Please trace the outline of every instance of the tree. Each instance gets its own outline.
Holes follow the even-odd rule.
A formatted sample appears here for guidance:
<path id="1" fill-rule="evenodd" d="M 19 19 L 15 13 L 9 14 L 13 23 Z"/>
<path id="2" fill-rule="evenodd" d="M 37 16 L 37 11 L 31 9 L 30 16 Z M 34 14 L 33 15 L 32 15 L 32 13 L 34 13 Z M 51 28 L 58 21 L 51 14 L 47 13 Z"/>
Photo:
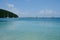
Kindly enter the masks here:
<path id="1" fill-rule="evenodd" d="M 18 15 L 15 14 L 6 10 L 0 9 L 0 18 L 8 18 L 6 17 L 11 18 L 18 18 Z"/>

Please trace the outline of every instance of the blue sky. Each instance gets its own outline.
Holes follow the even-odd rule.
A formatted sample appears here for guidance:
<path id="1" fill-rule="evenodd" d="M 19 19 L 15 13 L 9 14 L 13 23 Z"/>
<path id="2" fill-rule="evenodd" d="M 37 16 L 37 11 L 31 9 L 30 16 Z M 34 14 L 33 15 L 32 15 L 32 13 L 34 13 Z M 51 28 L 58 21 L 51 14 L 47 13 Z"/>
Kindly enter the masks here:
<path id="1" fill-rule="evenodd" d="M 21 17 L 60 17 L 60 0 L 0 0 L 0 8 L 8 10 L 15 13 Z"/>

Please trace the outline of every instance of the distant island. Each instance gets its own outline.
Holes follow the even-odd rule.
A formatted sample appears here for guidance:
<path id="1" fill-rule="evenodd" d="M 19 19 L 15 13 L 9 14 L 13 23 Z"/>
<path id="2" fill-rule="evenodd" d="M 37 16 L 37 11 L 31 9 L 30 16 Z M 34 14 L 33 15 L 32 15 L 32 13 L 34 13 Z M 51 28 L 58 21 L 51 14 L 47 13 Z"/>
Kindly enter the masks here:
<path id="1" fill-rule="evenodd" d="M 15 14 L 9 11 L 2 9 L 0 9 L 0 18 L 18 18 L 18 15 Z"/>

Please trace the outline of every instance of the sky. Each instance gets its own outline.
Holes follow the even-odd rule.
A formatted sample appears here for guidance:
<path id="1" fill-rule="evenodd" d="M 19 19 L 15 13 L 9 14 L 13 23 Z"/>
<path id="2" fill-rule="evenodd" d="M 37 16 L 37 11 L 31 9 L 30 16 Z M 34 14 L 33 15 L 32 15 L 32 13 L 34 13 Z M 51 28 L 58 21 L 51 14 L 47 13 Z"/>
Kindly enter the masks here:
<path id="1" fill-rule="evenodd" d="M 4 9 L 12 12 L 16 14 L 20 17 L 60 17 L 60 0 L 0 0 L 0 9 Z"/>

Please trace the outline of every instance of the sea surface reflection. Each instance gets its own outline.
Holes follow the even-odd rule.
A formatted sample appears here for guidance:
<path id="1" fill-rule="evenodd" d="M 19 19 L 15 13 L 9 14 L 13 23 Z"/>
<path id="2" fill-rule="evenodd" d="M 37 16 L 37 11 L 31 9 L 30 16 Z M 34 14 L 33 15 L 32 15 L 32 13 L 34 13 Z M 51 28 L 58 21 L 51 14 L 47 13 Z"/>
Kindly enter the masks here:
<path id="1" fill-rule="evenodd" d="M 60 20 L 59 22 L 57 21 L 51 21 L 53 20 L 49 21 L 26 21 L 22 20 L 24 21 L 16 21 L 4 22 L 0 22 L 0 40 L 60 40 Z"/>

